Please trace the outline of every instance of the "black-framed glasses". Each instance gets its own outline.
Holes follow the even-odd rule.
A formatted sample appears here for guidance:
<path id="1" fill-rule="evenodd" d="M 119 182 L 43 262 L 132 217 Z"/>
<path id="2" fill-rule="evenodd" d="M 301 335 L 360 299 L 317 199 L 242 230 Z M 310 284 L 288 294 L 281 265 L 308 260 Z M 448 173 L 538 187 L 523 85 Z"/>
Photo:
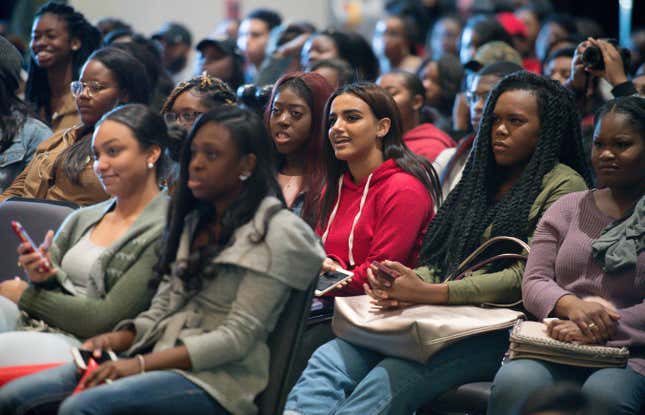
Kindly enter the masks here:
<path id="1" fill-rule="evenodd" d="M 73 81 L 70 85 L 71 92 L 74 97 L 78 97 L 82 94 L 84 90 L 87 90 L 88 96 L 91 97 L 99 93 L 103 90 L 109 88 L 109 86 L 106 86 L 96 81 L 90 81 L 86 82 L 80 81 Z"/>
<path id="2" fill-rule="evenodd" d="M 467 100 L 470 105 L 475 105 L 481 99 L 484 103 L 488 97 L 491 91 L 479 94 L 474 91 L 467 91 L 465 94 Z"/>
<path id="3" fill-rule="evenodd" d="M 196 119 L 196 118 L 203 113 L 194 111 L 192 112 L 185 111 L 187 112 L 166 112 L 164 115 L 164 119 L 167 124 L 174 123 L 188 124 L 192 124 Z"/>

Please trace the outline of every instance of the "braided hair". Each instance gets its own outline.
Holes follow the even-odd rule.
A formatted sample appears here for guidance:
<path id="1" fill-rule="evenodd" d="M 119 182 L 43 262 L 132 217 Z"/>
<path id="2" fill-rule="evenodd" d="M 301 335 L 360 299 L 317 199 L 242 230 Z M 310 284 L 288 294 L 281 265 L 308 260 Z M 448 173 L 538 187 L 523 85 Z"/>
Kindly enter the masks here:
<path id="1" fill-rule="evenodd" d="M 587 183 L 591 184 L 591 173 L 588 162 L 583 156 L 580 122 L 572 94 L 556 82 L 525 71 L 518 71 L 503 78 L 491 92 L 485 104 L 481 122 L 472 151 L 467 161 L 462 179 L 451 193 L 429 226 L 420 255 L 419 264 L 436 268 L 442 275 L 447 276 L 454 272 L 459 263 L 479 245 L 485 229 L 492 224 L 491 237 L 504 235 L 516 237 L 526 241 L 529 235 L 528 215 L 535 199 L 541 190 L 543 177 L 559 163 L 566 164 L 581 175 Z M 539 137 L 535 150 L 512 188 L 497 203 L 494 198 L 498 187 L 502 168 L 496 164 L 490 142 L 493 120 L 493 112 L 500 96 L 505 92 L 515 90 L 531 91 L 537 98 L 540 123 Z"/>
<path id="2" fill-rule="evenodd" d="M 66 22 L 69 39 L 77 39 L 81 42 L 79 49 L 72 52 L 72 79 L 75 80 L 79 78 L 81 68 L 91 53 L 100 46 L 101 38 L 100 32 L 86 20 L 84 16 L 73 8 L 65 4 L 56 2 L 49 2 L 37 9 L 34 20 L 47 13 L 55 15 Z M 50 120 L 52 115 L 50 106 L 51 102 L 51 92 L 46 69 L 39 68 L 32 54 L 30 59 L 28 75 L 25 90 L 26 100 L 34 105 L 37 110 L 44 109 L 46 119 Z"/>
<path id="3" fill-rule="evenodd" d="M 205 74 L 180 83 L 175 87 L 166 99 L 162 106 L 161 111 L 162 115 L 171 111 L 177 98 L 183 93 L 188 91 L 193 95 L 199 97 L 202 105 L 209 110 L 213 109 L 219 105 L 235 105 L 237 97 L 228 84 L 217 78 Z M 171 158 L 177 161 L 179 158 L 179 154 L 183 140 L 176 142 L 172 142 L 169 146 L 169 150 Z M 176 135 L 178 139 L 182 135 Z"/>

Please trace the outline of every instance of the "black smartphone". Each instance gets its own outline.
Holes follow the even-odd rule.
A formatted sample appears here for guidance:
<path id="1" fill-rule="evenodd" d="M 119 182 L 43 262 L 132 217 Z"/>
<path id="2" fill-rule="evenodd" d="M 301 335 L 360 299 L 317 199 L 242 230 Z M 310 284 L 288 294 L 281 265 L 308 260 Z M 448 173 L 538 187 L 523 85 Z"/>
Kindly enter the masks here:
<path id="1" fill-rule="evenodd" d="M 335 272 L 326 272 L 320 275 L 318 280 L 317 287 L 315 291 L 315 296 L 321 296 L 327 293 L 335 288 L 341 283 L 347 280 L 353 276 L 353 272 L 342 269 L 339 269 Z"/>
<path id="2" fill-rule="evenodd" d="M 96 363 L 100 365 L 102 363 L 112 360 L 117 360 L 116 354 L 111 350 L 103 350 L 101 356 L 97 358 L 93 354 L 93 350 L 88 350 L 76 348 L 72 348 L 72 355 L 75 363 L 77 367 L 83 370 L 87 370 L 87 364 L 90 358 L 94 359 Z"/>
<path id="3" fill-rule="evenodd" d="M 397 276 L 395 271 L 381 263 L 382 262 L 374 261 L 370 264 L 373 266 L 377 269 L 377 277 L 381 278 L 390 282 L 394 281 L 394 280 Z"/>

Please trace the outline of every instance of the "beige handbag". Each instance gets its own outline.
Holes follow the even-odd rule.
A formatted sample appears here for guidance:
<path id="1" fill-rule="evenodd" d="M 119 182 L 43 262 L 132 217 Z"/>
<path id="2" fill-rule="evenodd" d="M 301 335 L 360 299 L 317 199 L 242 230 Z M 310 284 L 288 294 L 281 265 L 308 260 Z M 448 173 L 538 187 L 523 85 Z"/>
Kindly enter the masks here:
<path id="1" fill-rule="evenodd" d="M 629 357 L 629 352 L 627 348 L 586 345 L 581 345 L 559 341 L 548 337 L 545 323 L 530 321 L 524 321 L 516 323 L 510 337 L 509 359 L 513 360 L 522 358 L 542 360 L 565 365 L 602 368 L 607 367 L 624 367 Z"/>
<path id="2" fill-rule="evenodd" d="M 367 295 L 351 297 L 336 297 L 332 326 L 334 333 L 339 337 L 349 342 L 390 356 L 399 357 L 425 363 L 435 353 L 450 344 L 474 335 L 512 327 L 518 319 L 525 318 L 522 312 L 506 308 L 486 308 L 474 306 L 417 305 L 395 310 L 382 310 L 372 305 Z M 482 252 L 493 244 L 502 241 L 514 242 L 527 252 L 529 248 L 526 243 L 516 238 L 500 236 L 490 239 L 463 261 L 450 279 L 458 279 L 498 259 L 526 259 L 526 255 L 514 254 L 500 254 L 482 261 L 471 267 L 467 267 L 468 263 L 475 261 Z M 519 302 L 503 306 L 517 305 Z"/>

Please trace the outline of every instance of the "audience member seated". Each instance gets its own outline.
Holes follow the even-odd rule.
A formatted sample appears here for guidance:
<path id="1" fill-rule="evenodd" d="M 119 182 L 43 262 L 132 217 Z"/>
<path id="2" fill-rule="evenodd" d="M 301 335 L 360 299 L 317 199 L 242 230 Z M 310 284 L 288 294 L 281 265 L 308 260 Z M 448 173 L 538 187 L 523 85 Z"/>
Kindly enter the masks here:
<path id="1" fill-rule="evenodd" d="M 380 72 L 383 73 L 399 70 L 415 73 L 419 69 L 422 59 L 416 55 L 415 42 L 417 35 L 416 23 L 412 18 L 401 15 L 391 15 L 380 19 L 376 24 L 375 31 L 372 44 L 374 51 L 378 58 L 380 63 Z"/>
<path id="2" fill-rule="evenodd" d="M 159 31 L 152 35 L 152 39 L 157 41 L 160 44 L 162 52 L 162 63 L 163 67 L 170 75 L 173 79 L 174 84 L 180 81 L 181 74 L 188 62 L 188 56 L 190 52 L 192 43 L 192 35 L 189 29 L 185 26 L 176 22 L 166 22 Z"/>
<path id="3" fill-rule="evenodd" d="M 564 85 L 569 80 L 571 73 L 572 62 L 575 51 L 575 48 L 571 48 L 565 47 L 554 51 L 548 56 L 544 62 L 543 69 L 543 74 L 550 79 L 555 80 Z"/>
<path id="4" fill-rule="evenodd" d="M 161 235 L 166 214 L 167 196 L 159 190 L 158 179 L 164 168 L 163 152 L 168 139 L 163 118 L 140 104 L 130 104 L 118 108 L 105 115 L 98 124 L 92 142 L 93 168 L 102 186 L 114 198 L 100 204 L 78 210 L 69 216 L 54 237 L 53 231 L 48 232 L 38 254 L 31 252 L 25 243 L 18 247 L 19 261 L 30 280 L 30 285 L 18 278 L 0 283 L 0 321 L 6 321 L 0 331 L 23 330 L 27 331 L 0 334 L 0 365 L 6 366 L 32 359 L 36 362 L 53 345 L 63 342 L 78 346 L 82 340 L 110 329 L 121 320 L 133 317 L 148 307 L 153 293 L 148 287 L 158 255 L 157 241 Z M 69 361 L 72 355 L 68 352 L 59 357 L 59 361 Z"/>
<path id="5" fill-rule="evenodd" d="M 452 123 L 452 112 L 455 99 L 460 90 L 464 75 L 464 71 L 457 57 L 451 54 L 445 54 L 437 60 L 425 60 L 421 65 L 417 73 L 418 78 L 421 80 L 425 90 L 425 102 L 428 121 L 432 122 L 436 127 L 447 133 L 453 132 Z"/>
<path id="6" fill-rule="evenodd" d="M 104 114 L 121 103 L 147 103 L 149 96 L 148 83 L 144 66 L 128 53 L 121 50 L 109 47 L 98 50 L 91 55 L 83 67 L 79 80 L 72 83 L 71 88 L 81 120 L 81 124 L 66 130 L 56 133 L 38 146 L 31 161 L 12 183 L 0 196 L 0 201 L 14 196 L 54 200 L 65 200 L 81 205 L 89 205 L 103 201 L 109 197 L 92 170 L 91 150 L 91 140 L 95 124 Z"/>
<path id="7" fill-rule="evenodd" d="M 325 59 L 319 60 L 312 64 L 309 69 L 309 72 L 315 72 L 323 76 L 334 89 L 341 87 L 353 81 L 354 75 L 352 67 L 345 61 L 340 59 L 331 58 L 329 59 Z"/>
<path id="8" fill-rule="evenodd" d="M 370 268 L 368 284 L 363 285 L 377 307 L 396 308 L 412 304 L 454 304 L 511 303 L 521 299 L 520 283 L 524 265 L 520 262 L 488 266 L 460 280 L 444 282 L 445 278 L 453 273 L 458 264 L 484 241 L 499 234 L 528 240 L 544 210 L 557 199 L 568 193 L 586 188 L 582 175 L 589 178 L 585 161 L 579 157 L 580 130 L 573 100 L 563 87 L 530 73 L 520 72 L 503 79 L 492 92 L 484 113 L 476 142 L 461 183 L 442 206 L 427 230 L 419 261 L 421 267 L 413 270 L 396 261 L 384 262 L 400 275 L 391 283 L 376 278 Z M 376 408 L 382 413 L 409 414 L 448 390 L 465 383 L 493 379 L 508 345 L 508 330 L 504 329 L 459 341 L 434 354 L 426 364 L 388 356 L 336 339 L 320 347 L 312 356 L 306 369 L 289 395 L 286 407 L 288 414 L 368 413 Z"/>
<path id="9" fill-rule="evenodd" d="M 277 180 L 280 186 L 288 208 L 306 220 L 314 228 L 323 185 L 321 162 L 324 142 L 322 122 L 325 104 L 334 90 L 321 75 L 312 72 L 308 73 L 297 72 L 283 76 L 275 83 L 265 117 L 277 156 Z"/>
<path id="10" fill-rule="evenodd" d="M 358 295 L 364 293 L 363 285 L 367 280 L 367 269 L 372 262 L 392 258 L 411 266 L 415 265 L 425 229 L 434 215 L 434 206 L 440 204 L 440 191 L 435 171 L 427 160 L 412 153 L 403 143 L 400 115 L 395 102 L 385 90 L 371 83 L 359 83 L 348 85 L 336 91 L 327 102 L 324 125 L 328 127 L 328 138 L 325 142 L 322 159 L 324 164 L 326 189 L 322 199 L 317 231 L 321 236 L 327 255 L 322 270 L 333 272 L 339 267 L 352 271 L 355 275 L 346 285 L 333 291 L 333 295 Z"/>
<path id="11" fill-rule="evenodd" d="M 645 361 L 642 352 L 645 341 L 645 283 L 645 253 L 643 246 L 645 199 L 645 98 L 629 97 L 608 101 L 596 115 L 593 139 L 592 160 L 599 188 L 563 197 L 547 211 L 535 232 L 522 286 L 524 307 L 538 318 L 555 317 L 548 325 L 548 336 L 566 342 L 629 347 L 631 353 L 627 367 L 602 369 L 570 366 L 529 359 L 520 359 L 506 363 L 496 376 L 488 411 L 495 414 L 515 414 L 526 397 L 539 388 L 557 381 L 571 381 L 581 385 L 584 392 L 607 404 L 606 414 L 642 414 L 642 405 L 645 400 Z"/>
<path id="12" fill-rule="evenodd" d="M 578 31 L 576 27 L 574 18 L 565 14 L 550 14 L 542 24 L 540 30 L 536 39 L 535 48 L 536 57 L 543 63 L 546 59 L 550 52 L 556 50 L 555 45 L 563 41 L 574 41 L 578 38 Z"/>
<path id="13" fill-rule="evenodd" d="M 195 77 L 205 73 L 210 77 L 221 79 L 224 82 L 234 91 L 244 83 L 244 60 L 239 50 L 236 45 L 235 40 L 213 35 L 210 35 L 203 39 L 195 46 L 198 53 L 195 64 Z"/>
<path id="14" fill-rule="evenodd" d="M 428 33 L 425 49 L 426 49 L 426 54 L 431 60 L 436 61 L 446 54 L 450 54 L 458 57 L 459 53 L 459 42 L 462 29 L 462 20 L 456 15 L 446 15 L 437 20 L 434 24 L 432 28 Z"/>
<path id="15" fill-rule="evenodd" d="M 123 321 L 113 331 L 88 339 L 82 346 L 90 350 L 113 350 L 124 355 L 122 359 L 102 364 L 84 381 L 84 392 L 70 396 L 81 376 L 73 363 L 18 379 L 0 389 L 0 413 L 13 413 L 20 408 L 28 411 L 43 409 L 64 400 L 59 414 L 81 414 L 91 408 L 94 414 L 136 413 L 257 414 L 254 399 L 267 384 L 270 363 L 266 338 L 273 329 L 292 290 L 304 290 L 309 287 L 325 255 L 311 228 L 295 215 L 284 208 L 275 176 L 269 138 L 261 119 L 249 111 L 233 107 L 224 107 L 199 118 L 183 151 L 180 186 L 174 197 L 159 265 L 161 283 L 150 308 L 133 319 Z"/>
<path id="16" fill-rule="evenodd" d="M 403 135 L 403 140 L 408 148 L 414 153 L 427 159 L 432 162 L 443 149 L 454 147 L 456 144 L 449 135 L 430 123 L 421 123 L 421 112 L 423 108 L 426 94 L 424 86 L 416 75 L 400 71 L 384 74 L 378 79 L 377 84 L 391 94 L 399 110 L 401 116 Z"/>
<path id="17" fill-rule="evenodd" d="M 50 125 L 54 132 L 63 131 L 78 124 L 79 116 L 74 105 L 74 98 L 69 89 L 70 83 L 78 78 L 82 66 L 88 57 L 100 44 L 100 32 L 88 22 L 83 15 L 67 5 L 55 2 L 48 2 L 36 11 L 31 36 L 31 55 L 25 93 L 26 101 L 33 105 L 40 118 Z"/>
<path id="18" fill-rule="evenodd" d="M 514 63 L 502 61 L 485 66 L 475 75 L 466 94 L 470 114 L 469 118 L 474 132 L 467 135 L 459 141 L 456 148 L 450 148 L 441 152 L 434 162 L 442 187 L 442 191 L 445 198 L 454 189 L 461 179 L 464 168 L 470 154 L 480 124 L 485 103 L 491 91 L 501 78 L 511 73 L 522 70 L 522 67 Z"/>
<path id="19" fill-rule="evenodd" d="M 474 58 L 478 48 L 487 43 L 493 41 L 501 41 L 511 45 L 512 41 L 511 37 L 498 20 L 494 16 L 476 15 L 467 20 L 461 34 L 459 56 L 462 64 L 466 64 Z"/>
<path id="20" fill-rule="evenodd" d="M 16 48 L 8 41 L 0 35 L 0 54 L 2 58 L 0 62 L 0 192 L 5 190 L 30 161 L 38 145 L 52 134 L 51 130 L 33 115 L 27 105 L 16 95 L 20 84 L 20 76 L 22 57 Z"/>
<path id="21" fill-rule="evenodd" d="M 196 120 L 200 115 L 213 109 L 220 105 L 234 105 L 236 101 L 236 95 L 226 83 L 216 78 L 204 74 L 181 83 L 176 86 L 164 102 L 161 112 L 168 126 L 176 125 L 188 133 Z M 170 156 L 173 161 L 178 162 L 183 140 L 171 142 L 169 146 Z"/>
<path id="22" fill-rule="evenodd" d="M 245 59 L 245 82 L 250 83 L 254 82 L 257 73 L 266 56 L 265 52 L 269 41 L 271 31 L 282 23 L 282 18 L 276 11 L 269 9 L 256 9 L 247 14 L 242 21 L 239 27 L 237 43 Z"/>
<path id="23" fill-rule="evenodd" d="M 322 32 L 311 35 L 307 40 L 302 48 L 301 65 L 306 71 L 310 71 L 313 64 L 322 59 L 341 59 L 350 64 L 354 71 L 354 79 L 351 81 L 375 81 L 379 73 L 379 69 L 378 60 L 371 47 L 367 41 L 360 34 L 352 32 L 342 32 L 331 29 L 328 29 Z"/>

